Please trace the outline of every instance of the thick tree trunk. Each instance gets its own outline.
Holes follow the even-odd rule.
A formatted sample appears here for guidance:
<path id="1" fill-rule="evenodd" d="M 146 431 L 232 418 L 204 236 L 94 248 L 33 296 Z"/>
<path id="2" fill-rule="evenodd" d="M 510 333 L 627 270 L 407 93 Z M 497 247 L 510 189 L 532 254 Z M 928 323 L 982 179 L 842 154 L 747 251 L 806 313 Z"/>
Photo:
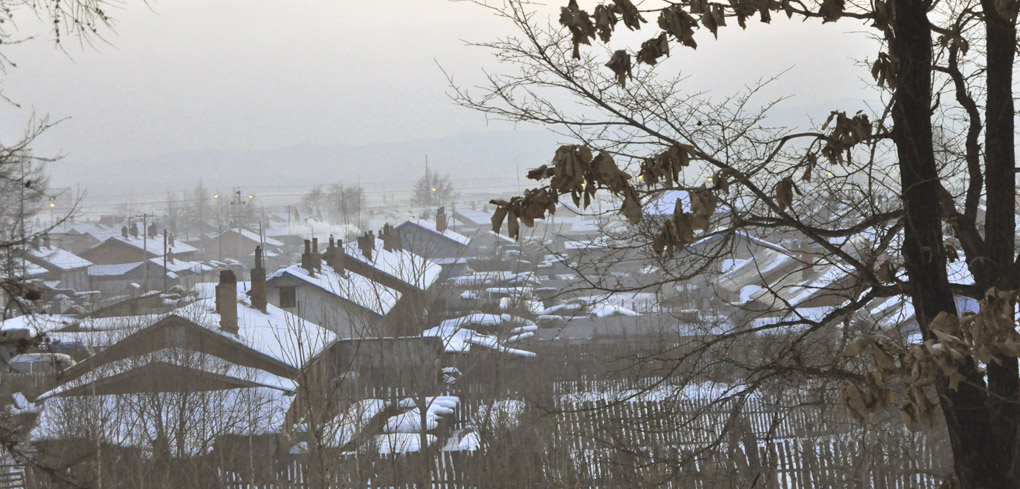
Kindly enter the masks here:
<path id="1" fill-rule="evenodd" d="M 1003 289 L 1015 288 L 1011 273 L 1015 250 L 1015 218 L 1016 200 L 1014 137 L 1014 113 L 1012 83 L 1016 33 L 1015 20 L 1001 17 L 994 7 L 994 0 L 982 0 L 987 38 L 987 71 L 986 75 L 987 97 L 985 108 L 985 161 L 987 210 L 985 228 L 987 258 L 992 265 L 987 283 L 977 283 L 981 291 L 993 286 Z M 1008 465 L 1008 478 L 1015 482 L 1008 487 L 1018 487 L 1016 482 L 1019 474 L 1017 451 L 1020 447 L 1018 424 L 1020 420 L 1020 380 L 1017 359 L 1009 359 L 988 366 L 989 405 L 992 424 Z"/>
<path id="2" fill-rule="evenodd" d="M 1001 17 L 992 0 L 982 0 L 981 5 L 984 12 L 984 25 L 987 38 L 986 49 L 987 62 L 984 142 L 987 210 L 985 215 L 984 238 L 987 257 L 991 264 L 987 283 L 977 283 L 981 291 L 993 286 L 1003 289 L 1013 289 L 1014 279 L 1011 274 L 1016 246 L 1016 189 L 1013 111 L 1013 67 L 1016 33 L 1015 19 Z M 1017 451 L 1020 447 L 1018 424 L 1020 420 L 1020 379 L 1016 357 L 988 365 L 988 407 L 993 431 L 1000 437 L 996 445 L 1003 447 L 1008 465 L 1007 477 L 1013 482 L 1009 487 L 1020 487 L 1017 482 L 1019 473 Z"/>
<path id="3" fill-rule="evenodd" d="M 941 212 L 933 197 L 938 194 L 939 185 L 932 140 L 931 113 L 932 39 L 927 14 L 929 3 L 919 0 L 895 0 L 891 3 L 894 9 L 890 52 L 899 62 L 893 108 L 894 134 L 899 160 L 905 223 L 903 252 L 905 268 L 913 285 L 911 294 L 917 320 L 926 339 L 931 336 L 929 324 L 940 312 L 957 313 L 947 275 Z M 954 455 L 954 469 L 964 489 L 1010 487 L 1007 450 L 1000 446 L 989 413 L 983 379 L 971 361 L 960 370 L 966 379 L 956 390 L 951 390 L 945 378 L 938 380 L 937 387 Z"/>

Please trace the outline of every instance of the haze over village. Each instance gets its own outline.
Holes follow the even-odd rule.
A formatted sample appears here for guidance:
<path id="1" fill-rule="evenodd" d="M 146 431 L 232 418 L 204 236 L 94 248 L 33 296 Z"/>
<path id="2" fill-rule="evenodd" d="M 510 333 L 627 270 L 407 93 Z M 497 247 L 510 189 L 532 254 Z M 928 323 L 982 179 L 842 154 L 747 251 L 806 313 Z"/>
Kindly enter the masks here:
<path id="1" fill-rule="evenodd" d="M 891 0 L 858 5 L 836 0 L 633 1 L 399 0 L 363 4 L 303 2 L 44 0 L 27 4 L 0 0 L 0 107 L 0 488 L 87 487 L 305 488 L 756 487 L 993 488 L 1020 485 L 1020 334 L 1016 320 L 1020 286 L 1013 98 L 1017 5 L 1010 2 Z"/>

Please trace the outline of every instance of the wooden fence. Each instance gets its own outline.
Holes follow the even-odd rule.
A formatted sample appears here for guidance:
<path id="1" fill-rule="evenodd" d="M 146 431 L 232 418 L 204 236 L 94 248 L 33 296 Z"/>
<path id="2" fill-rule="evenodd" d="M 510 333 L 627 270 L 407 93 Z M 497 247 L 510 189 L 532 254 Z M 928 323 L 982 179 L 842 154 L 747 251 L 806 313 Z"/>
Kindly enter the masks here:
<path id="1" fill-rule="evenodd" d="M 12 464 L 4 464 L 0 466 L 0 489 L 25 489 L 27 485 L 24 466 Z"/>

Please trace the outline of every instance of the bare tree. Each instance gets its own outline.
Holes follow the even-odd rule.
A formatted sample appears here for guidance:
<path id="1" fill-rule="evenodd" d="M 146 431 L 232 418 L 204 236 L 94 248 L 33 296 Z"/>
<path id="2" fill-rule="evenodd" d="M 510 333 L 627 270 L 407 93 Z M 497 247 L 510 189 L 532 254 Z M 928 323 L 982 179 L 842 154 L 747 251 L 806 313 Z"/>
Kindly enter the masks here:
<path id="1" fill-rule="evenodd" d="M 790 341 L 765 351 L 767 361 L 744 367 L 752 386 L 779 372 L 842 380 L 842 390 L 852 410 L 861 417 L 895 399 L 909 425 L 930 423 L 936 412 L 930 397 L 935 392 L 954 452 L 954 474 L 962 487 L 1016 486 L 1020 413 L 1020 377 L 1017 373 L 1015 294 L 1020 278 L 1015 239 L 1015 168 L 1012 88 L 1017 6 L 988 1 L 939 3 L 903 0 L 864 5 L 830 1 L 808 3 L 700 2 L 635 6 L 628 0 L 597 5 L 591 15 L 572 0 L 561 10 L 560 25 L 548 27 L 526 2 L 511 1 L 492 9 L 516 23 L 521 35 L 486 44 L 516 71 L 491 75 L 480 96 L 458 90 L 461 103 L 506 119 L 550 124 L 577 138 L 581 144 L 559 148 L 551 164 L 532 171 L 528 177 L 549 183 L 510 201 L 497 201 L 496 227 L 506 220 L 512 236 L 521 222 L 531 226 L 564 193 L 585 206 L 598 192 L 615 195 L 621 213 L 637 227 L 646 220 L 643 205 L 664 189 L 685 191 L 691 198 L 653 228 L 649 248 L 668 257 L 711 235 L 730 236 L 736 231 L 784 233 L 809 243 L 821 256 L 804 263 L 839 267 L 852 279 L 832 287 L 837 298 L 821 317 L 809 318 L 781 298 L 774 307 L 789 311 L 788 319 L 771 322 L 766 328 L 806 327 Z M 662 62 L 672 46 L 694 47 L 698 41 L 734 20 L 741 26 L 755 14 L 768 23 L 774 13 L 826 22 L 866 22 L 881 35 L 881 50 L 870 70 L 888 105 L 872 113 L 832 113 L 818 129 L 796 132 L 769 126 L 765 114 L 774 101 L 756 102 L 756 86 L 746 94 L 715 99 L 685 94 L 682 79 L 667 74 Z M 840 317 L 861 311 L 878 298 L 897 298 L 911 304 L 925 343 L 898 347 L 867 335 L 847 353 L 867 352 L 878 364 L 861 370 L 838 368 L 839 358 L 793 354 Z M 608 43 L 620 23 L 635 31 L 653 14 L 660 29 L 637 49 L 593 54 L 579 48 L 598 39 Z M 853 196 L 822 217 L 800 195 Z M 982 301 L 982 316 L 970 316 L 957 309 L 956 296 Z M 728 224 L 720 228 L 713 218 L 720 207 L 729 214 Z M 752 327 L 708 342 L 713 345 L 760 328 Z M 967 265 L 955 276 L 952 260 L 959 258 Z M 696 268 L 670 280 L 694 276 Z M 633 162 L 622 171 L 616 161 Z M 569 110 L 559 97 L 574 101 Z M 822 172 L 834 175 L 819 183 Z"/>
<path id="2" fill-rule="evenodd" d="M 437 171 L 426 168 L 425 173 L 419 178 L 415 184 L 414 190 L 411 201 L 412 205 L 431 207 L 442 205 L 454 197 L 454 191 L 448 175 L 441 175 Z"/>

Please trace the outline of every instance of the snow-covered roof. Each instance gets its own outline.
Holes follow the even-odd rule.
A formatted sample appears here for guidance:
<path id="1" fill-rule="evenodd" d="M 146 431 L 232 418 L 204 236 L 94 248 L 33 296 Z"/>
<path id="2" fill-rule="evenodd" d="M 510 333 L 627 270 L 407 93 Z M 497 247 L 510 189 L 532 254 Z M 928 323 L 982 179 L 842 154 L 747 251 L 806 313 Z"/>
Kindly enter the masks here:
<path id="1" fill-rule="evenodd" d="M 114 236 L 95 246 L 100 246 L 109 241 L 114 240 L 140 250 L 144 249 L 150 253 L 161 257 L 164 251 L 162 236 L 145 239 L 141 236 L 137 237 L 130 236 L 126 238 L 122 236 Z M 168 245 L 167 249 L 172 251 L 176 254 L 194 253 L 198 250 L 190 245 L 179 240 L 175 240 L 173 247 Z"/>
<path id="2" fill-rule="evenodd" d="M 665 190 L 660 193 L 651 197 L 644 205 L 643 210 L 645 215 L 656 217 L 672 217 L 675 211 L 676 201 L 681 200 L 684 211 L 691 212 L 691 204 L 689 191 L 683 190 Z M 716 207 L 714 214 L 717 215 L 726 214 L 724 206 L 720 205 Z"/>
<path id="3" fill-rule="evenodd" d="M 383 246 L 383 240 L 377 238 L 371 260 L 365 257 L 355 243 L 348 243 L 344 244 L 344 250 L 348 256 L 367 264 L 384 274 L 397 279 L 406 284 L 421 290 L 425 290 L 432 286 L 439 277 L 442 271 L 441 266 L 433 260 L 425 258 L 406 250 L 385 250 Z"/>
<path id="4" fill-rule="evenodd" d="M 283 247 L 284 243 L 278 240 L 268 236 L 268 231 L 266 237 L 262 237 L 257 233 L 247 229 L 242 228 L 239 234 L 237 228 L 233 228 L 224 231 L 220 236 L 230 233 L 231 234 L 237 234 L 251 241 L 258 243 L 265 242 L 266 245 L 276 247 Z"/>
<path id="5" fill-rule="evenodd" d="M 99 224 L 78 224 L 70 227 L 70 231 L 82 235 L 88 235 L 100 241 L 101 241 L 120 234 L 120 229 Z"/>
<path id="6" fill-rule="evenodd" d="M 52 247 L 41 247 L 38 249 L 31 249 L 27 250 L 31 256 L 61 270 L 70 270 L 92 266 L 91 262 L 72 253 L 63 249 L 50 246 Z"/>
<path id="7" fill-rule="evenodd" d="M 355 304 L 381 316 L 387 315 L 401 297 L 400 292 L 376 282 L 366 277 L 350 271 L 340 274 L 324 263 L 321 270 L 312 275 L 298 265 L 292 265 L 278 270 L 267 279 L 271 281 L 284 275 L 292 277 L 307 283 Z"/>
<path id="8" fill-rule="evenodd" d="M 477 227 L 484 227 L 490 224 L 493 213 L 492 211 L 465 209 L 466 210 L 457 209 L 454 213 L 455 216 L 462 221 Z"/>
<path id="9" fill-rule="evenodd" d="M 99 265 L 91 265 L 88 270 L 88 275 L 93 276 L 121 276 L 143 265 L 144 262 L 133 262 L 131 263 Z"/>
<path id="10" fill-rule="evenodd" d="M 49 271 L 43 267 L 32 262 L 18 257 L 15 261 L 15 269 L 14 271 L 17 277 L 22 278 L 32 278 L 46 275 Z"/>
<path id="11" fill-rule="evenodd" d="M 695 248 L 714 243 L 724 238 L 743 239 L 753 244 L 767 248 L 777 252 L 790 255 L 790 251 L 777 244 L 765 240 L 748 234 L 742 231 L 735 231 L 731 234 L 727 233 L 721 233 L 712 235 L 701 239 L 688 246 L 688 248 Z"/>
<path id="12" fill-rule="evenodd" d="M 253 306 L 246 290 L 250 288 L 250 282 L 240 282 L 238 286 L 238 336 L 243 344 L 291 366 L 299 369 L 337 340 L 336 333 L 268 303 L 265 313 Z M 215 283 L 196 284 L 195 289 L 202 299 L 173 312 L 186 317 L 199 317 L 201 324 L 211 329 L 219 330 L 220 315 L 215 312 L 215 301 L 214 297 Z"/>
<path id="13" fill-rule="evenodd" d="M 461 245 L 466 246 L 470 243 L 470 238 L 455 232 L 449 229 L 441 232 L 435 227 L 435 222 L 430 220 L 423 219 L 406 221 L 397 226 L 396 229 L 409 226 L 415 226 L 431 233 L 442 237 Z"/>
<path id="14" fill-rule="evenodd" d="M 181 272 L 192 272 L 197 273 L 201 272 L 203 265 L 199 262 L 174 259 L 174 260 L 166 260 L 166 270 L 170 272 L 180 273 Z M 150 262 L 162 268 L 164 263 L 162 256 L 149 259 Z"/>

